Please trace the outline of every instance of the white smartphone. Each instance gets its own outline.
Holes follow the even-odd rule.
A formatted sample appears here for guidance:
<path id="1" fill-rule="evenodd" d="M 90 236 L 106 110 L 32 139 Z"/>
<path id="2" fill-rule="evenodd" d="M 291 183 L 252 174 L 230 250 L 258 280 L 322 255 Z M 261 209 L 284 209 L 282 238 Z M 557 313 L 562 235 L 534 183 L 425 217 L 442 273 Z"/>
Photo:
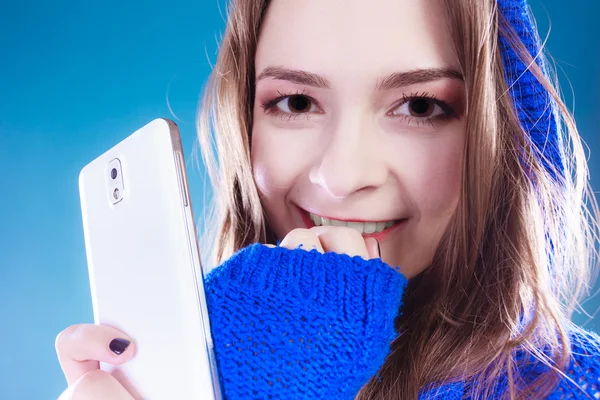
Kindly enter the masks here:
<path id="1" fill-rule="evenodd" d="M 204 291 L 203 277 L 179 131 L 175 123 L 166 119 L 157 119 L 138 130 L 83 168 L 79 177 L 79 184 L 87 258 L 95 323 L 112 326 L 126 333 L 135 341 L 136 353 L 132 360 L 120 367 L 101 363 L 101 368 L 112 373 L 137 399 L 152 400 L 175 399 L 222 399 Z"/>

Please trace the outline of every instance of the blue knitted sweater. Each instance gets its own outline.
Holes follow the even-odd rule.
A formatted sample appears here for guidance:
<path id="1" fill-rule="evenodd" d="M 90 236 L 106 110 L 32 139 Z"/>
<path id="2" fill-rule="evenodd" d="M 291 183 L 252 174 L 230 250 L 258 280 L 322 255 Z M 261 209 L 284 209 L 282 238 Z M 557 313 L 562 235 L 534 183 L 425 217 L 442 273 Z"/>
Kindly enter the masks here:
<path id="1" fill-rule="evenodd" d="M 217 362 L 223 392 L 226 399 L 353 399 L 364 384 L 377 373 L 391 350 L 390 345 L 395 336 L 394 320 L 401 311 L 401 298 L 407 282 L 402 273 L 377 259 L 370 260 L 334 253 L 322 254 L 314 250 L 270 248 L 256 243 L 239 251 L 224 263 L 210 272 L 204 281 Z M 600 336 L 577 328 L 572 334 L 574 357 L 565 377 L 549 399 L 578 398 L 600 399 Z M 464 382 L 437 385 L 421 392 L 420 399 L 468 399 Z M 542 365 L 534 365 L 521 372 L 530 379 L 544 369 Z M 497 396 L 504 391 L 498 386 Z"/>

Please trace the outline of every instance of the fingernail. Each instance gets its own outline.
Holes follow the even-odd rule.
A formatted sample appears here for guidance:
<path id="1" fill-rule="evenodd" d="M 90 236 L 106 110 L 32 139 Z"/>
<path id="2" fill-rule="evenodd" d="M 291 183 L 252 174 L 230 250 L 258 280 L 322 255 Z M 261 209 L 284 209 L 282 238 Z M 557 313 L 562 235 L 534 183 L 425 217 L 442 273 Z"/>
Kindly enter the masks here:
<path id="1" fill-rule="evenodd" d="M 110 342 L 109 347 L 111 351 L 118 355 L 122 354 L 128 347 L 130 345 L 130 341 L 129 341 L 125 339 L 114 339 Z"/>
<path id="2" fill-rule="evenodd" d="M 377 244 L 378 248 L 378 250 L 379 258 L 381 258 L 381 251 L 379 241 L 376 239 Z"/>

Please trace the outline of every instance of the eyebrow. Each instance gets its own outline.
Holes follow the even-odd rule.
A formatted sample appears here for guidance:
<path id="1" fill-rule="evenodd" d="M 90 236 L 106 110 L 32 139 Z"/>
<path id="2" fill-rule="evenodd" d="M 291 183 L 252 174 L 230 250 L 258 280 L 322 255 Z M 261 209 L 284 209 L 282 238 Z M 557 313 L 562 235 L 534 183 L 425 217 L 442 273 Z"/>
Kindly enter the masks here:
<path id="1" fill-rule="evenodd" d="M 430 68 L 426 69 L 417 69 L 409 71 L 397 72 L 391 74 L 377 80 L 376 90 L 387 90 L 399 88 L 415 84 L 434 81 L 446 78 L 464 81 L 463 75 L 459 72 L 450 68 Z M 264 69 L 257 78 L 257 82 L 263 79 L 270 78 L 278 80 L 285 80 L 293 83 L 327 89 L 331 87 L 329 80 L 317 74 L 305 71 L 271 66 Z"/>
<path id="2" fill-rule="evenodd" d="M 378 81 L 376 88 L 379 90 L 385 90 L 394 89 L 415 84 L 429 82 L 439 80 L 443 78 L 464 81 L 463 75 L 459 72 L 449 68 L 432 68 L 428 69 L 420 69 L 404 72 L 396 72 L 389 75 Z"/>

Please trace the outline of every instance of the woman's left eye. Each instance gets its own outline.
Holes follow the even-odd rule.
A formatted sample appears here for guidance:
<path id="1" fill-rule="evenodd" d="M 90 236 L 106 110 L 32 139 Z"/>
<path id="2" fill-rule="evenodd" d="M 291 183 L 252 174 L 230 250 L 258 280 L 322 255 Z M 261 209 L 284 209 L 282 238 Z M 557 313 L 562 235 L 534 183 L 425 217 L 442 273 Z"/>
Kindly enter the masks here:
<path id="1" fill-rule="evenodd" d="M 430 98 L 420 97 L 422 98 L 413 98 L 406 99 L 390 113 L 394 116 L 400 116 L 412 118 L 427 119 L 426 120 L 449 116 L 452 114 L 450 107 L 437 100 Z"/>

